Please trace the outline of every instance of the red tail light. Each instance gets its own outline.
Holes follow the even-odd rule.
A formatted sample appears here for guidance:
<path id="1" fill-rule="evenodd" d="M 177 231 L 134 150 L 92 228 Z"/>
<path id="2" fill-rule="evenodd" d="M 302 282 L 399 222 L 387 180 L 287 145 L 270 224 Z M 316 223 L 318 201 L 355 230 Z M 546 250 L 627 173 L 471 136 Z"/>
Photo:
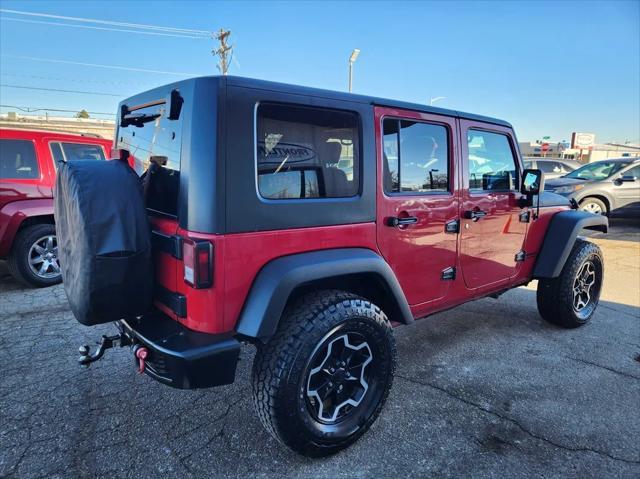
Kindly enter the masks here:
<path id="1" fill-rule="evenodd" d="M 206 288 L 212 286 L 213 282 L 213 246 L 209 241 L 201 240 L 184 239 L 183 244 L 184 280 L 186 283 L 197 289 Z"/>

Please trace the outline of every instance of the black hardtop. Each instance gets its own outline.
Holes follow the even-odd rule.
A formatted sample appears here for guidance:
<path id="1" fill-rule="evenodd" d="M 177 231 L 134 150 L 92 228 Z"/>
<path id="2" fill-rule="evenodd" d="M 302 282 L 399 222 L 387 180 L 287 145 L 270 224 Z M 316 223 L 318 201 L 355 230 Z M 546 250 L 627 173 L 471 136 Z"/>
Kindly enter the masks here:
<path id="1" fill-rule="evenodd" d="M 128 150 L 143 164 L 151 162 L 151 154 L 165 158 L 172 171 L 179 171 L 179 175 L 168 175 L 174 182 L 158 183 L 158 192 L 164 188 L 165 193 L 156 195 L 161 201 L 151 210 L 177 217 L 180 226 L 186 230 L 222 234 L 374 222 L 376 217 L 376 168 L 374 106 L 379 106 L 469 120 L 510 128 L 509 123 L 496 119 L 428 106 L 347 93 L 231 76 L 207 76 L 187 79 L 146 91 L 125 100 L 119 106 L 118 147 Z M 335 198 L 293 199 L 285 201 L 266 200 L 257 194 L 247 194 L 256 190 L 255 142 L 256 128 L 256 105 L 260 103 L 290 103 L 357 112 L 360 119 L 361 159 L 360 193 L 351 197 Z M 182 105 L 176 119 L 170 117 L 176 102 Z M 227 139 L 246 139 L 232 142 Z M 148 143 L 152 143 L 155 148 L 149 149 Z"/>
<path id="2" fill-rule="evenodd" d="M 242 87 L 274 91 L 353 102 L 356 102 L 380 106 L 411 110 L 432 114 L 442 115 L 486 122 L 511 128 L 513 126 L 505 121 L 490 117 L 452 110 L 414 103 L 356 94 L 281 83 L 241 77 L 227 76 L 227 84 Z"/>
<path id="3" fill-rule="evenodd" d="M 511 128 L 511 124 L 503 120 L 486 116 L 414 103 L 369 96 L 302 86 L 235 76 L 207 76 L 203 77 L 197 77 L 180 81 L 154 89 L 126 99 L 122 103 L 129 105 L 139 102 L 131 101 L 143 97 L 148 98 L 153 97 L 152 92 L 165 92 L 171 89 L 184 87 L 193 82 L 214 82 L 221 86 L 227 85 L 252 89 L 294 94 L 329 99 L 410 110 L 431 114 L 442 115 L 490 123 Z"/>

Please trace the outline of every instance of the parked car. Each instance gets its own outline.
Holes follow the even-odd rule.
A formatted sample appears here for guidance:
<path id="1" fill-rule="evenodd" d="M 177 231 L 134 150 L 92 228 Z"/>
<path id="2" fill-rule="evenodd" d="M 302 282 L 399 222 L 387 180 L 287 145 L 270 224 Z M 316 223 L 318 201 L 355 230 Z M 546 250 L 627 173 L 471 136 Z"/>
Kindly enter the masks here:
<path id="1" fill-rule="evenodd" d="M 565 197 L 541 191 L 542 171 L 524 170 L 511 124 L 502 120 L 415 104 L 227 76 L 185 80 L 134 96 L 119 104 L 116 139 L 122 162 L 134 152 L 142 180 L 120 162 L 69 162 L 59 171 L 55 209 L 59 226 L 64 284 L 74 316 L 86 326 L 114 321 L 118 334 L 104 337 L 96 353 L 82 345 L 79 362 L 85 366 L 103 357 L 106 348 L 130 345 L 138 370 L 171 387 L 191 389 L 233 383 L 242 342 L 257 346 L 252 373 L 252 394 L 260 421 L 277 440 L 303 455 L 329 455 L 355 442 L 375 422 L 389 393 L 397 361 L 392 328 L 484 296 L 494 296 L 538 278 L 537 305 L 543 318 L 562 327 L 575 328 L 588 322 L 597 306 L 603 277 L 602 255 L 597 245 L 576 237 L 583 227 L 607 232 L 608 218 L 573 210 Z"/>
<path id="2" fill-rule="evenodd" d="M 619 159 L 602 160 L 587 164 L 563 177 L 546 182 L 545 189 L 577 201 L 582 210 L 597 214 L 621 216 L 640 216 L 640 158 L 621 158 Z"/>
<path id="3" fill-rule="evenodd" d="M 52 285 L 61 281 L 53 211 L 53 198 L 52 189 L 58 162 L 69 160 L 103 160 L 110 155 L 112 142 L 102 138 L 64 133 L 0 128 L 0 259 L 6 259 L 10 272 L 16 279 L 29 286 L 40 287 Z"/>
<path id="4" fill-rule="evenodd" d="M 525 168 L 536 169 L 540 169 L 545 175 L 545 179 L 551 179 L 561 177 L 581 167 L 583 165 L 577 161 L 572 160 L 558 159 L 532 158 L 524 158 L 524 164 Z"/>

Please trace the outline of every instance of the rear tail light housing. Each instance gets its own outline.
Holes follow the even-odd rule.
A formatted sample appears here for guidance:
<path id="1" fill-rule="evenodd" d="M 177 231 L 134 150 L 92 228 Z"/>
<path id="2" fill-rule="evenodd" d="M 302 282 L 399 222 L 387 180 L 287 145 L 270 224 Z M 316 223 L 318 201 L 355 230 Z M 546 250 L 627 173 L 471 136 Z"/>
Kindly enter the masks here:
<path id="1" fill-rule="evenodd" d="M 195 240 L 187 238 L 183 242 L 184 281 L 194 288 L 199 289 L 211 287 L 213 284 L 213 247 L 212 243 L 206 240 Z"/>

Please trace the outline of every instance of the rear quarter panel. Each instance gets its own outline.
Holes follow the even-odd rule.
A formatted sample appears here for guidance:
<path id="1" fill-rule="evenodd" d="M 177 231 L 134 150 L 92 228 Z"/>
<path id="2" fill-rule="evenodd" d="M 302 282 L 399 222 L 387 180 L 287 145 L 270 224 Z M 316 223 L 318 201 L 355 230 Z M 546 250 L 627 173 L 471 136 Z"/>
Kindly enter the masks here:
<path id="1" fill-rule="evenodd" d="M 53 217 L 53 202 L 52 198 L 40 198 L 38 199 L 30 199 L 8 203 L 0 209 L 0 257 L 3 258 L 9 255 L 14 238 L 23 221 L 28 218 L 38 216 L 49 217 Z"/>
<path id="2" fill-rule="evenodd" d="M 187 296 L 187 318 L 175 318 L 189 328 L 208 333 L 220 333 L 233 331 L 250 289 L 259 271 L 270 261 L 276 258 L 298 253 L 334 248 L 360 247 L 370 249 L 377 252 L 375 222 L 359 224 L 304 228 L 263 232 L 220 235 L 210 235 L 180 230 L 178 234 L 195 239 L 205 239 L 211 241 L 214 247 L 214 283 L 212 287 L 204 289 L 195 289 L 184 283 L 182 265 L 177 268 L 176 292 Z"/>

